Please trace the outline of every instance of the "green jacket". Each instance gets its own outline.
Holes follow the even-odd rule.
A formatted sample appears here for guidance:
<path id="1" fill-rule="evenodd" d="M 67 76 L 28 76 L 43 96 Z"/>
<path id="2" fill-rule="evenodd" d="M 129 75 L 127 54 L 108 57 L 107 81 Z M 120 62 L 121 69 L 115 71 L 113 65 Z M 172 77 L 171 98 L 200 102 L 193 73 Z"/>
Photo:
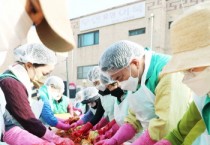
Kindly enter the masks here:
<path id="1" fill-rule="evenodd" d="M 192 103 L 187 111 L 179 122 L 176 128 L 168 134 L 165 138 L 165 139 L 169 140 L 172 144 L 173 145 L 191 145 L 195 140 L 197 138 L 207 129 L 209 135 L 210 134 L 209 130 L 210 124 L 209 119 L 210 121 L 210 97 L 206 97 L 206 100 L 204 106 L 202 110 L 202 116 L 201 115 L 197 107 L 194 102 Z M 203 116 L 203 119 L 202 117 Z"/>
<path id="2" fill-rule="evenodd" d="M 66 113 L 69 111 L 67 109 L 70 101 L 68 97 L 64 95 L 63 95 L 61 99 L 61 100 L 58 101 L 54 100 L 53 101 L 53 110 L 54 114 L 59 114 Z"/>

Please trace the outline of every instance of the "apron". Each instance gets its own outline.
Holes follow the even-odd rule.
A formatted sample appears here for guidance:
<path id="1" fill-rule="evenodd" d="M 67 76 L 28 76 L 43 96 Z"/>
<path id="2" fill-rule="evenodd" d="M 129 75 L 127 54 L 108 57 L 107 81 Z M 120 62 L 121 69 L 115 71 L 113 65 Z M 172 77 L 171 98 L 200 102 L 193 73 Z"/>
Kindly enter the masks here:
<path id="1" fill-rule="evenodd" d="M 203 133 L 194 141 L 192 145 L 210 145 L 210 135 L 208 135 L 207 130 L 207 128 L 204 133 Z M 205 104 L 205 101 L 207 96 L 199 97 L 194 94 L 193 97 L 193 99 L 202 117 L 202 110 Z"/>
<path id="2" fill-rule="evenodd" d="M 31 96 L 32 92 L 32 84 L 29 77 L 25 77 L 29 75 L 27 73 L 26 71 L 23 66 L 22 66 L 18 64 L 15 65 L 10 67 L 9 68 L 9 69 L 17 78 L 22 84 L 26 87 L 28 95 L 28 98 L 32 111 L 37 119 L 39 119 L 39 118 L 41 114 L 44 103 L 43 102 L 40 98 L 40 100 L 33 99 Z"/>
<path id="3" fill-rule="evenodd" d="M 129 108 L 135 113 L 136 117 L 140 122 L 144 130 L 145 130 L 148 128 L 149 122 L 151 119 L 157 117 L 155 113 L 154 105 L 155 95 L 149 90 L 145 84 L 146 80 L 147 73 L 149 68 L 152 55 L 151 53 L 146 53 L 145 56 L 145 69 L 141 79 L 141 86 L 137 91 L 133 93 L 128 96 L 129 98 Z"/>
<path id="4" fill-rule="evenodd" d="M 104 113 L 104 117 L 107 117 L 108 115 L 109 121 L 110 121 L 114 119 L 114 106 L 116 98 L 109 94 L 110 95 L 101 96 L 100 99 L 101 99 L 101 103 L 105 111 Z"/>
<path id="5" fill-rule="evenodd" d="M 122 126 L 124 124 L 124 120 L 125 118 L 128 114 L 128 106 L 129 108 L 128 103 L 128 96 L 130 93 L 129 91 L 128 93 L 124 100 L 123 100 L 119 105 L 117 100 L 116 98 L 114 109 L 114 116 L 116 123 L 120 126 Z M 127 141 L 127 143 L 129 143 L 133 142 L 139 137 L 141 133 L 139 133 L 135 135 L 131 140 Z"/>
<path id="6" fill-rule="evenodd" d="M 116 123 L 120 126 L 122 126 L 124 123 L 124 119 L 128 114 L 128 96 L 126 96 L 126 97 L 119 105 L 117 99 L 115 100 L 114 111 L 114 116 Z"/>

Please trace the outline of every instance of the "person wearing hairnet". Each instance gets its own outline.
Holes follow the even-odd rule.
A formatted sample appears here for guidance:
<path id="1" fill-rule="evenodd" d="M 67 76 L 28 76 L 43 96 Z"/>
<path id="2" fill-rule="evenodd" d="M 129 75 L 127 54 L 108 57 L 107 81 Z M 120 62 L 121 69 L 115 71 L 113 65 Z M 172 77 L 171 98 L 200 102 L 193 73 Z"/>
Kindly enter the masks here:
<path id="1" fill-rule="evenodd" d="M 92 84 L 94 86 L 99 90 L 99 94 L 101 94 L 100 100 L 101 98 L 101 103 L 105 111 L 103 116 L 96 126 L 94 126 L 94 130 L 99 129 L 105 125 L 110 121 L 113 120 L 114 116 L 114 108 L 115 98 L 112 96 L 111 95 L 109 89 L 107 87 L 112 85 L 115 82 L 111 80 L 104 74 L 105 75 L 101 74 L 101 72 L 99 66 L 94 66 L 93 69 L 89 71 L 88 75 L 88 79 Z M 108 86 L 103 85 L 102 82 L 106 83 L 107 85 Z"/>
<path id="2" fill-rule="evenodd" d="M 95 139 L 95 143 L 101 140 L 105 139 L 110 138 L 114 135 L 121 125 L 123 125 L 124 122 L 124 118 L 128 115 L 128 97 L 127 97 L 130 93 L 130 91 L 122 90 L 118 81 L 115 81 L 112 85 L 108 85 L 107 87 L 107 83 L 112 81 L 108 81 L 111 80 L 113 81 L 111 78 L 106 75 L 106 76 L 108 80 L 104 81 L 102 81 L 102 84 L 106 86 L 110 91 L 111 95 L 117 98 L 117 100 L 115 100 L 114 111 L 114 119 L 110 122 L 104 127 L 99 130 L 98 131 L 100 135 Z M 138 133 L 130 140 L 127 142 L 132 142 L 137 138 L 139 137 L 140 133 Z M 102 74 L 101 77 L 103 76 Z M 104 80 L 103 78 L 102 80 Z"/>
<path id="3" fill-rule="evenodd" d="M 43 78 L 51 73 L 57 60 L 54 52 L 50 50 L 44 46 L 40 44 L 27 44 L 19 47 L 14 50 L 14 55 L 17 62 L 10 66 L 1 76 L 0 86 L 2 91 L 4 95 L 4 100 L 5 104 L 4 109 L 5 132 L 3 136 L 3 140 L 9 144 L 13 145 L 28 144 L 36 144 L 43 143 L 43 140 L 56 144 L 62 143 L 67 144 L 74 144 L 70 139 L 62 138 L 56 135 L 45 127 L 40 120 L 38 120 L 43 106 L 43 102 L 37 98 L 31 98 L 32 86 L 38 84 L 38 82 L 43 81 Z M 26 129 L 24 130 L 20 128 Z"/>
<path id="4" fill-rule="evenodd" d="M 45 123 L 53 127 L 55 127 L 61 129 L 66 130 L 70 129 L 70 125 L 65 123 L 65 120 L 63 120 L 54 116 L 55 113 L 67 113 L 68 106 L 70 101 L 67 97 L 63 95 L 64 89 L 64 84 L 62 79 L 56 76 L 51 76 L 49 77 L 48 77 L 44 84 L 39 90 L 39 95 L 42 100 L 44 103 L 41 115 L 40 116 L 41 120 Z"/>
<path id="5" fill-rule="evenodd" d="M 152 52 L 152 51 L 145 49 L 140 45 L 130 41 L 123 40 L 115 43 L 106 49 L 100 58 L 99 65 L 102 71 L 103 72 L 108 74 L 112 79 L 120 82 L 121 89 L 126 90 L 132 91 L 132 93 L 128 95 L 129 112 L 128 116 L 124 119 L 124 123 L 113 137 L 109 139 L 100 141 L 96 144 L 121 144 L 126 141 L 134 137 L 134 135 L 142 130 L 145 130 L 141 135 L 133 144 L 145 144 L 150 145 L 161 139 L 175 126 L 186 110 L 187 108 L 190 96 L 190 90 L 182 83 L 183 73 L 177 73 L 166 75 L 161 76 L 160 73 L 165 65 L 166 65 L 170 58 L 169 56 Z"/>
<path id="6" fill-rule="evenodd" d="M 100 78 L 102 85 L 103 85 L 107 88 L 108 88 L 112 96 L 112 97 L 116 97 L 113 111 L 114 118 L 111 120 L 110 121 L 107 125 L 102 128 L 98 130 L 99 136 L 95 139 L 95 143 L 101 140 L 112 137 L 116 132 L 119 128 L 120 124 L 120 119 L 122 119 L 121 115 L 122 116 L 123 112 L 124 113 L 129 111 L 124 111 L 127 110 L 128 110 L 128 105 L 124 100 L 126 98 L 127 92 L 128 91 L 124 91 L 119 87 L 119 83 L 117 81 L 113 81 L 108 75 L 102 73 L 100 74 Z M 127 105 L 124 105 L 122 106 L 124 107 L 119 107 L 124 109 L 126 110 L 121 110 L 120 112 L 118 107 L 123 105 L 121 105 L 118 105 L 122 103 L 120 102 L 124 102 L 121 104 L 127 104 Z"/>
<path id="7" fill-rule="evenodd" d="M 83 104 L 81 103 L 83 99 L 84 96 L 83 91 L 84 90 L 80 90 L 80 91 L 76 93 L 76 96 L 74 102 L 74 106 L 76 114 L 78 114 L 77 112 L 81 113 L 80 114 L 81 115 L 87 113 L 89 109 L 89 106 L 87 104 Z"/>
<path id="8" fill-rule="evenodd" d="M 82 103 L 84 104 L 88 104 L 90 106 L 90 110 L 79 120 L 75 123 L 72 124 L 71 127 L 74 128 L 78 126 L 83 125 L 81 129 L 78 130 L 73 133 L 74 136 L 82 136 L 80 135 L 85 134 L 91 129 L 99 122 L 103 115 L 105 111 L 104 110 L 102 106 L 100 96 L 101 96 L 98 92 L 98 90 L 94 87 L 88 87 L 83 90 L 84 97 Z"/>
<path id="9" fill-rule="evenodd" d="M 210 84 L 210 40 L 210 21 L 209 23 L 210 15 L 210 2 L 205 2 L 192 7 L 189 9 L 175 20 L 172 24 L 171 29 L 171 34 L 170 38 L 171 42 L 171 47 L 173 51 L 173 55 L 171 61 L 167 64 L 162 73 L 166 74 L 175 72 L 180 71 L 184 71 L 185 75 L 183 81 L 191 90 L 195 93 L 193 97 L 194 102 L 192 102 L 189 108 L 177 125 L 177 127 L 172 131 L 162 140 L 154 145 L 178 145 L 182 144 L 185 145 L 189 144 L 198 145 L 210 145 Z M 188 26 L 191 25 L 191 27 Z"/>

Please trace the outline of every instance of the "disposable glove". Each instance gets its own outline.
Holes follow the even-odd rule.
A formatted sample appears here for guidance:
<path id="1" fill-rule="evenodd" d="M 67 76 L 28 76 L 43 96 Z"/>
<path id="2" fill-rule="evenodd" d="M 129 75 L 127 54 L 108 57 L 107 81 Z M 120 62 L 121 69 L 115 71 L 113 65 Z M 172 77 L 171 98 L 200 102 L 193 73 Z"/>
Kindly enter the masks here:
<path id="1" fill-rule="evenodd" d="M 104 118 L 100 118 L 102 119 L 94 126 L 92 130 L 97 130 L 103 127 L 109 123 L 109 121 L 107 119 L 103 117 Z"/>
<path id="2" fill-rule="evenodd" d="M 153 145 L 157 142 L 153 140 L 150 138 L 150 136 L 148 130 L 146 130 L 136 141 L 131 144 L 134 145 Z"/>
<path id="3" fill-rule="evenodd" d="M 120 128 L 112 138 L 105 140 L 100 141 L 97 143 L 95 144 L 98 145 L 120 145 L 125 142 L 131 139 L 135 135 L 136 131 L 132 125 L 128 123 L 125 124 L 120 127 Z"/>
<path id="4" fill-rule="evenodd" d="M 62 123 L 65 123 L 66 121 L 65 119 L 61 119 L 61 118 L 56 117 L 58 121 L 61 121 Z M 68 119 L 67 120 L 68 120 Z"/>
<path id="5" fill-rule="evenodd" d="M 105 134 L 105 132 L 109 130 L 116 122 L 115 119 L 113 120 L 107 124 L 107 125 L 102 128 L 98 130 L 98 132 L 100 135 Z"/>
<path id="6" fill-rule="evenodd" d="M 40 144 L 51 145 L 55 145 L 52 143 L 50 143 L 32 134 L 27 131 L 20 128 L 21 127 L 15 126 L 17 127 L 14 127 L 10 129 L 4 133 L 3 139 L 7 144 L 12 145 L 25 145 Z"/>
<path id="7" fill-rule="evenodd" d="M 54 133 L 47 129 L 46 132 L 42 138 L 50 142 L 52 142 L 56 144 L 56 145 L 60 145 L 58 144 L 63 145 L 74 145 L 74 142 L 67 138 L 62 138 L 58 136 Z"/>
<path id="8" fill-rule="evenodd" d="M 76 122 L 71 124 L 70 127 L 71 128 L 76 128 L 76 127 L 84 124 L 84 121 L 80 119 L 81 120 L 79 120 Z"/>
<path id="9" fill-rule="evenodd" d="M 100 141 L 103 140 L 107 139 L 105 135 L 99 135 L 95 138 L 94 143 L 95 144 Z"/>
<path id="10" fill-rule="evenodd" d="M 109 139 L 108 139 L 100 141 L 94 145 L 118 145 L 117 140 L 116 140 L 113 138 Z"/>
<path id="11" fill-rule="evenodd" d="M 155 145 L 173 145 L 167 140 L 163 139 L 154 144 Z"/>
<path id="12" fill-rule="evenodd" d="M 105 131 L 105 136 L 106 138 L 110 138 L 119 130 L 120 126 L 116 123 L 111 127 L 111 129 L 106 132 Z"/>
<path id="13" fill-rule="evenodd" d="M 56 126 L 56 128 L 64 130 L 69 130 L 71 128 L 69 124 L 66 124 L 60 121 L 59 120 Z"/>
<path id="14" fill-rule="evenodd" d="M 84 134 L 85 134 L 93 127 L 91 123 L 89 122 L 86 123 L 86 124 L 82 126 L 82 128 L 72 133 L 73 136 L 78 137 Z"/>

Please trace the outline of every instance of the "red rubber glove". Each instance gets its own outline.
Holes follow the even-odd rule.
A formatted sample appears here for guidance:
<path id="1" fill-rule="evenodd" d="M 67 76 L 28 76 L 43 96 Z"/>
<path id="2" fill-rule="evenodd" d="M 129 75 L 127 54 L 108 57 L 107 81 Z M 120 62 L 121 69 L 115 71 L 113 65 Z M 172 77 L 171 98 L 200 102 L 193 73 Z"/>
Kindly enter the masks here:
<path id="1" fill-rule="evenodd" d="M 86 123 L 86 124 L 82 126 L 82 128 L 72 133 L 73 136 L 78 137 L 86 133 L 92 128 L 93 128 L 93 125 L 89 122 Z"/>
<path id="2" fill-rule="evenodd" d="M 115 119 L 113 120 L 107 124 L 107 125 L 102 128 L 98 130 L 98 132 L 100 135 L 105 134 L 105 132 L 109 130 L 116 122 Z"/>
<path id="3" fill-rule="evenodd" d="M 100 121 L 94 126 L 92 130 L 95 131 L 93 130 L 97 130 L 103 127 L 109 123 L 109 122 L 106 118 L 102 117 Z"/>

